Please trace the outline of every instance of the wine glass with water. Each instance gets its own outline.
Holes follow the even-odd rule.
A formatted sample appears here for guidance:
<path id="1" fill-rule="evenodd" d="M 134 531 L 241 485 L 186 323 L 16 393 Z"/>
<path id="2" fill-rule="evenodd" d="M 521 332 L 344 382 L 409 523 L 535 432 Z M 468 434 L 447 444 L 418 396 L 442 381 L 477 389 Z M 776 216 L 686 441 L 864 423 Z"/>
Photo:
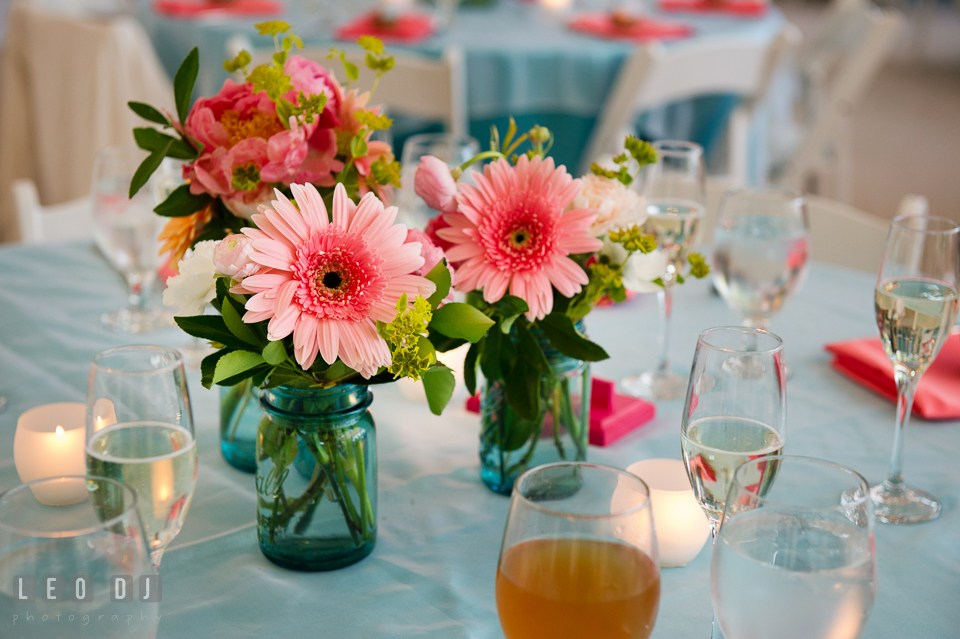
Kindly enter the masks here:
<path id="1" fill-rule="evenodd" d="M 894 447 L 887 479 L 872 489 L 877 520 L 893 524 L 914 523 L 936 519 L 942 506 L 931 494 L 904 485 L 902 472 L 904 436 L 919 379 L 937 356 L 956 321 L 958 309 L 958 284 L 960 280 L 960 225 L 949 219 L 927 216 L 901 216 L 891 222 L 883 259 L 875 291 L 875 312 L 883 346 L 893 364 L 898 396 Z"/>
<path id="2" fill-rule="evenodd" d="M 744 326 L 766 329 L 770 318 L 778 312 L 800 287 L 806 276 L 809 248 L 806 202 L 802 194 L 790 189 L 769 187 L 761 189 L 739 189 L 726 192 L 720 206 L 714 238 L 713 279 L 717 289 L 731 310 L 741 318 Z"/>
<path id="3" fill-rule="evenodd" d="M 766 331 L 742 327 L 711 328 L 700 334 L 691 371 L 681 425 L 681 449 L 688 476 L 696 497 L 709 520 L 712 536 L 716 539 L 725 502 L 735 471 L 745 461 L 782 453 L 785 440 L 786 412 L 786 391 L 783 367 L 783 344 L 779 337 Z M 760 495 L 764 495 L 777 475 L 777 463 L 757 467 L 757 473 L 749 478 Z M 714 622 L 714 636 L 718 636 L 718 625 Z"/>
<path id="4" fill-rule="evenodd" d="M 658 249 L 666 253 L 668 271 L 662 276 L 663 286 L 658 293 L 661 324 L 659 343 L 660 355 L 657 368 L 623 379 L 620 386 L 629 394 L 651 400 L 674 400 L 682 397 L 688 376 L 671 369 L 669 361 L 669 331 L 672 312 L 673 288 L 687 262 L 689 254 L 696 249 L 705 212 L 705 180 L 702 146 L 691 142 L 675 141 L 659 141 L 652 144 L 658 153 L 658 162 L 644 168 L 644 193 L 646 197 L 648 217 L 643 230 L 656 238 Z"/>
<path id="5" fill-rule="evenodd" d="M 181 356 L 176 350 L 153 346 L 128 346 L 102 351 L 92 361 L 88 385 L 86 426 L 87 430 L 86 458 L 88 473 L 115 479 L 131 486 L 137 492 L 139 512 L 154 563 L 158 568 L 164 550 L 180 531 L 194 494 L 197 469 L 197 452 L 190 401 Z"/>
<path id="6" fill-rule="evenodd" d="M 509 507 L 496 578 L 497 611 L 506 639 L 594 639 L 598 637 L 622 637 L 626 639 L 647 639 L 652 631 L 659 606 L 660 577 L 648 487 L 637 477 L 623 470 L 577 462 L 564 462 L 532 468 L 517 479 Z"/>
<path id="7" fill-rule="evenodd" d="M 750 639 L 761 637 L 784 639 L 855 639 L 860 635 L 874 602 L 877 580 L 872 506 L 867 482 L 856 472 L 829 462 L 803 457 L 773 456 L 754 459 L 743 463 L 733 475 L 712 559 L 711 590 L 716 618 L 725 639 Z M 778 469 L 776 483 L 763 489 L 755 482 L 775 465 Z"/>

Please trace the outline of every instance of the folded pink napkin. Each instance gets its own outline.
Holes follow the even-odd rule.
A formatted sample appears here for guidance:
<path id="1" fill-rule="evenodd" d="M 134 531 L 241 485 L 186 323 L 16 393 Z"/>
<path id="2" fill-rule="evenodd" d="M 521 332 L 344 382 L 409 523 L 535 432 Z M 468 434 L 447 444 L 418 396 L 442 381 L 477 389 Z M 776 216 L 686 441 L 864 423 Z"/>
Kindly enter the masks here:
<path id="1" fill-rule="evenodd" d="M 161 15 L 177 18 L 188 18 L 206 16 L 212 13 L 220 13 L 226 15 L 247 17 L 252 16 L 271 16 L 280 14 L 283 10 L 283 3 L 275 0 L 156 0 L 153 4 L 154 11 Z"/>
<path id="2" fill-rule="evenodd" d="M 913 413 L 926 419 L 960 419 L 960 333 L 954 333 L 947 340 L 937 358 L 920 380 L 913 408 Z M 840 372 L 876 392 L 892 400 L 896 401 L 896 389 L 892 363 L 884 351 L 879 338 L 866 338 L 845 341 L 827 345 L 825 349 L 835 355 L 833 366 Z"/>
<path id="3" fill-rule="evenodd" d="M 434 33 L 435 27 L 433 19 L 425 15 L 413 13 L 404 14 L 391 21 L 386 21 L 376 12 L 370 12 L 360 16 L 337 29 L 336 37 L 341 40 L 352 40 L 365 35 L 374 36 L 386 42 L 415 43 L 427 38 Z"/>
<path id="4" fill-rule="evenodd" d="M 664 40 L 670 40 L 688 37 L 693 33 L 693 29 L 685 24 L 665 22 L 646 18 L 641 18 L 628 23 L 615 20 L 610 13 L 585 13 L 573 18 L 568 24 L 570 29 L 603 38 L 611 39 L 639 41 Z"/>
<path id="5" fill-rule="evenodd" d="M 734 15 L 744 17 L 760 17 L 766 14 L 769 7 L 769 3 L 757 0 L 660 0 L 659 7 L 661 11 Z"/>

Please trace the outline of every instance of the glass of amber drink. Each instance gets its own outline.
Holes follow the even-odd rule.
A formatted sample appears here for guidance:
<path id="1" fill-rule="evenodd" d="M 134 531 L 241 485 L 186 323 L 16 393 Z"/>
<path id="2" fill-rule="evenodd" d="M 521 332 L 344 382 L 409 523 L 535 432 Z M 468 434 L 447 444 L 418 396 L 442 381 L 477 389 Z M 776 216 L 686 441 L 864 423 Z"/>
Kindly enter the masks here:
<path id="1" fill-rule="evenodd" d="M 659 606 L 660 578 L 648 488 L 643 481 L 626 471 L 587 463 L 555 463 L 532 468 L 517 479 L 512 496 L 496 575 L 496 598 L 499 617 L 506 639 L 647 639 L 652 631 Z"/>

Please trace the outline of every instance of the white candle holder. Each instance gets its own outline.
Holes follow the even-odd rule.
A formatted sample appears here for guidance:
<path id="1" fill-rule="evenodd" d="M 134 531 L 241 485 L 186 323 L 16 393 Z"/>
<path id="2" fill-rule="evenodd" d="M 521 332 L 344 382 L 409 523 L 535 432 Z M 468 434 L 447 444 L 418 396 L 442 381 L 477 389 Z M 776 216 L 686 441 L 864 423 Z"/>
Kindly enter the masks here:
<path id="1" fill-rule="evenodd" d="M 629 465 L 627 471 L 641 478 L 647 485 L 649 489 L 659 554 L 659 566 L 664 567 L 676 567 L 686 565 L 696 557 L 705 544 L 710 535 L 709 523 L 694 495 L 682 461 L 670 459 L 648 459 Z"/>
<path id="2" fill-rule="evenodd" d="M 86 476 L 85 445 L 86 434 L 85 429 L 86 406 L 82 403 L 62 402 L 38 406 L 22 413 L 18 419 L 14 442 L 14 463 L 21 481 L 25 483 L 37 480 L 65 476 Z M 34 496 L 42 503 L 48 505 L 67 505 L 79 502 L 86 498 L 86 491 L 81 482 L 48 482 L 39 486 L 31 486 Z"/>

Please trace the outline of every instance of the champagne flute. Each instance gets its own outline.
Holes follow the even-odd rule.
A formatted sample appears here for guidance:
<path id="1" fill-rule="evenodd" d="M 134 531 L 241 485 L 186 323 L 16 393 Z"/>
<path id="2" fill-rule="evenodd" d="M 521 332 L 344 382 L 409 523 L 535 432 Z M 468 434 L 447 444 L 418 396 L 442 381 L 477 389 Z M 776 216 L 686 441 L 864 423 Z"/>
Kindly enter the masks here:
<path id="1" fill-rule="evenodd" d="M 139 164 L 146 156 L 145 152 L 132 145 L 128 146 L 105 147 L 98 152 L 95 161 L 91 192 L 94 209 L 94 235 L 97 246 L 115 269 L 122 273 L 128 285 L 128 307 L 110 314 L 104 314 L 101 319 L 103 324 L 114 330 L 131 333 L 150 331 L 169 324 L 169 317 L 162 309 L 151 305 L 150 296 L 161 263 L 159 234 L 163 227 L 164 219 L 153 212 L 158 188 L 142 188 L 132 200 L 128 196 L 131 179 Z"/>
<path id="2" fill-rule="evenodd" d="M 592 639 L 598 637 L 648 638 L 653 628 L 659 604 L 660 578 L 648 488 L 639 478 L 623 470 L 579 462 L 563 462 L 536 467 L 518 477 L 513 491 L 496 575 L 496 596 L 499 619 L 506 639 Z"/>
<path id="3" fill-rule="evenodd" d="M 893 363 L 898 397 L 894 447 L 887 479 L 871 489 L 877 518 L 880 522 L 896 524 L 924 522 L 938 517 L 941 507 L 935 498 L 925 492 L 904 485 L 902 472 L 904 437 L 918 383 L 923 373 L 935 359 L 955 323 L 958 310 L 958 285 L 960 274 L 960 225 L 949 219 L 927 216 L 903 216 L 894 218 L 891 224 L 875 291 L 875 312 L 884 348 Z"/>
<path id="4" fill-rule="evenodd" d="M 683 458 L 694 494 L 708 518 L 713 539 L 716 540 L 725 501 L 735 470 L 743 462 L 760 457 L 781 454 L 784 445 L 786 420 L 786 392 L 783 368 L 783 344 L 779 337 L 766 331 L 742 327 L 721 327 L 705 330 L 699 337 L 689 381 L 681 425 L 681 446 Z M 777 464 L 763 466 L 763 472 L 752 478 L 761 496 L 768 489 L 777 472 Z M 713 620 L 713 637 L 721 637 L 718 624 Z"/>
<path id="5" fill-rule="evenodd" d="M 151 562 L 136 508 L 136 496 L 130 487 L 112 479 L 100 477 L 65 476 L 33 481 L 0 494 L 0 636 L 22 639 L 49 639 L 53 637 L 84 639 L 153 639 L 156 635 L 159 617 L 159 579 Z M 111 593 L 116 594 L 114 578 L 124 574 L 133 578 L 118 587 L 127 592 L 128 601 L 112 601 Z M 56 600 L 45 600 L 48 585 L 46 577 L 58 575 L 52 585 Z M 125 622 L 108 621 L 119 617 Z"/>
<path id="6" fill-rule="evenodd" d="M 667 272 L 662 276 L 663 286 L 658 293 L 661 324 L 659 362 L 656 368 L 621 380 L 621 387 L 629 394 L 651 400 L 674 400 L 682 397 L 688 377 L 671 369 L 669 361 L 669 330 L 672 311 L 673 287 L 691 252 L 696 248 L 705 211 L 705 183 L 702 146 L 691 142 L 671 141 L 661 141 L 652 143 L 658 154 L 658 161 L 644 168 L 644 192 L 647 199 L 648 218 L 643 230 L 656 236 L 658 250 L 665 251 L 667 259 Z"/>
<path id="7" fill-rule="evenodd" d="M 740 317 L 744 326 L 766 329 L 769 320 L 800 287 L 806 275 L 809 247 L 806 201 L 802 194 L 790 189 L 770 187 L 761 189 L 739 189 L 728 191 L 721 202 L 714 240 L 713 279 L 717 289 L 731 310 Z"/>
<path id="8" fill-rule="evenodd" d="M 86 431 L 87 438 L 86 451 L 88 473 L 117 479 L 129 485 L 137 492 L 139 512 L 155 566 L 159 567 L 163 551 L 179 532 L 189 508 L 196 484 L 197 454 L 189 395 L 181 356 L 176 350 L 153 346 L 128 346 L 102 351 L 92 361 L 88 385 Z"/>
<path id="9" fill-rule="evenodd" d="M 874 601 L 877 582 L 872 505 L 866 480 L 856 472 L 825 461 L 803 457 L 778 456 L 757 458 L 743 463 L 733 475 L 711 566 L 711 593 L 717 620 L 726 639 L 751 639 L 755 637 L 775 637 L 779 639 L 855 639 L 860 635 Z M 773 464 L 778 468 L 775 485 L 758 486 L 755 479 L 766 475 Z"/>

